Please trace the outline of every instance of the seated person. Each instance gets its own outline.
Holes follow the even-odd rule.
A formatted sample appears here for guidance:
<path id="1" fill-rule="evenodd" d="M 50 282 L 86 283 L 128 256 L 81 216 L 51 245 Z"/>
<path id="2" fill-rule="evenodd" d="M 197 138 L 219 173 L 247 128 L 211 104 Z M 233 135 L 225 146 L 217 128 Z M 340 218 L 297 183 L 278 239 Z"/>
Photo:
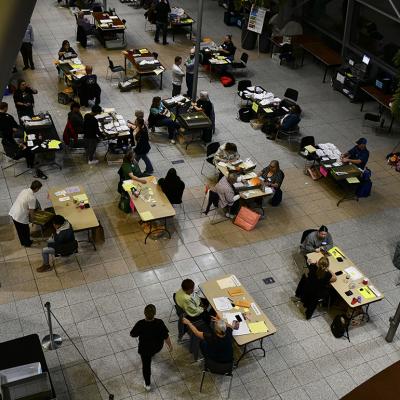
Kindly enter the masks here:
<path id="1" fill-rule="evenodd" d="M 78 90 L 80 101 L 81 106 L 88 107 L 89 100 L 95 99 L 95 104 L 98 105 L 100 104 L 101 89 L 97 82 L 97 75 L 93 74 L 93 70 L 92 66 L 87 65 L 85 69 L 86 71 L 86 75 L 80 78 L 78 82 Z"/>
<path id="2" fill-rule="evenodd" d="M 264 180 L 265 185 L 273 189 L 274 193 L 270 201 L 271 205 L 275 206 L 279 205 L 282 199 L 282 195 L 281 186 L 284 179 L 284 173 L 280 168 L 278 160 L 272 160 L 269 165 L 262 170 L 258 175 L 258 176 Z"/>
<path id="3" fill-rule="evenodd" d="M 310 319 L 320 299 L 327 300 L 329 295 L 329 291 L 328 284 L 337 281 L 336 276 L 329 271 L 329 259 L 323 255 L 316 264 L 310 264 L 307 276 L 304 273 L 296 289 L 296 298 L 300 299 L 306 309 L 305 313 L 306 315 L 306 319 Z"/>
<path id="4" fill-rule="evenodd" d="M 183 310 L 187 319 L 191 321 L 196 321 L 202 319 L 208 323 L 210 319 L 209 313 L 207 311 L 208 303 L 206 299 L 200 298 L 198 294 L 194 291 L 195 286 L 194 282 L 190 279 L 184 279 L 181 284 L 181 288 L 176 292 L 175 297 L 176 304 Z"/>
<path id="5" fill-rule="evenodd" d="M 164 106 L 161 101 L 161 97 L 157 96 L 153 98 L 151 106 L 150 111 L 148 122 L 150 128 L 153 128 L 155 126 L 166 126 L 168 129 L 168 136 L 171 144 L 175 144 L 176 142 L 175 140 L 179 126 L 180 125 L 169 117 L 169 112 Z"/>
<path id="6" fill-rule="evenodd" d="M 233 143 L 228 142 L 222 145 L 221 145 L 217 151 L 214 156 L 214 163 L 216 164 L 220 161 L 230 163 L 228 162 L 233 162 L 239 160 L 240 156 L 237 150 L 237 146 Z"/>
<path id="7" fill-rule="evenodd" d="M 233 185 L 237 180 L 235 174 L 230 173 L 227 177 L 223 176 L 216 185 L 213 190 L 219 196 L 218 207 L 227 210 L 226 215 L 227 218 L 234 218 L 238 212 L 240 207 L 240 195 L 235 193 Z"/>
<path id="8" fill-rule="evenodd" d="M 193 333 L 197 337 L 201 340 L 200 347 L 204 357 L 218 363 L 228 363 L 233 362 L 233 348 L 232 344 L 233 336 L 232 338 L 233 327 L 229 324 L 220 318 L 219 314 L 214 318 L 213 316 L 213 330 L 209 333 L 200 331 L 193 325 L 191 321 L 186 318 L 182 318 L 182 323 L 186 325 Z"/>
<path id="9" fill-rule="evenodd" d="M 355 165 L 361 169 L 364 170 L 368 161 L 369 157 L 369 150 L 366 148 L 367 140 L 366 138 L 360 138 L 356 141 L 356 145 L 346 153 L 342 155 L 341 160 L 344 163 L 350 163 Z"/>
<path id="10" fill-rule="evenodd" d="M 300 107 L 296 104 L 289 109 L 289 113 L 285 115 L 281 118 L 277 118 L 270 121 L 267 127 L 267 131 L 271 133 L 266 137 L 271 140 L 275 140 L 278 134 L 279 130 L 286 131 L 290 131 L 295 129 L 301 120 L 300 116 L 302 111 Z"/>
<path id="11" fill-rule="evenodd" d="M 133 152 L 129 152 L 124 155 L 123 161 L 121 166 L 118 172 L 120 179 L 118 186 L 118 193 L 124 194 L 125 192 L 122 187 L 123 181 L 131 179 L 133 181 L 145 184 L 147 180 L 142 177 L 144 176 L 141 171 L 137 161 L 136 161 Z"/>
<path id="12" fill-rule="evenodd" d="M 49 263 L 49 256 L 58 254 L 58 252 L 63 250 L 69 245 L 75 244 L 75 238 L 73 229 L 69 222 L 61 215 L 54 215 L 52 222 L 55 232 L 52 237 L 47 241 L 47 247 L 42 249 L 42 253 L 43 263 L 41 267 L 37 268 L 37 272 L 46 272 L 52 270 L 52 268 Z"/>
<path id="13" fill-rule="evenodd" d="M 221 54 L 225 56 L 232 61 L 233 61 L 236 50 L 236 48 L 233 43 L 232 40 L 232 35 L 229 34 L 224 37 L 224 42 L 220 45 L 219 50 Z"/>
<path id="14" fill-rule="evenodd" d="M 171 168 L 167 173 L 166 177 L 158 180 L 159 185 L 167 197 L 171 204 L 182 204 L 182 196 L 185 188 L 185 184 L 180 178 L 177 174 L 175 168 Z"/>
<path id="15" fill-rule="evenodd" d="M 312 252 L 326 252 L 330 250 L 333 246 L 332 235 L 328 232 L 328 228 L 323 225 L 316 231 L 312 232 L 307 235 L 300 247 L 301 252 L 305 255 Z"/>
<path id="16" fill-rule="evenodd" d="M 214 113 L 213 106 L 206 91 L 201 91 L 200 96 L 196 103 L 192 102 L 192 107 L 197 111 L 203 111 L 211 121 L 214 126 L 215 120 L 215 116 L 212 114 Z M 203 129 L 202 139 L 206 144 L 212 141 L 213 125 L 212 127 Z"/>
<path id="17" fill-rule="evenodd" d="M 69 41 L 68 40 L 64 40 L 62 43 L 62 45 L 58 53 L 58 56 L 59 60 L 66 60 L 70 59 L 75 58 L 77 57 L 77 53 L 75 51 L 70 45 Z"/>

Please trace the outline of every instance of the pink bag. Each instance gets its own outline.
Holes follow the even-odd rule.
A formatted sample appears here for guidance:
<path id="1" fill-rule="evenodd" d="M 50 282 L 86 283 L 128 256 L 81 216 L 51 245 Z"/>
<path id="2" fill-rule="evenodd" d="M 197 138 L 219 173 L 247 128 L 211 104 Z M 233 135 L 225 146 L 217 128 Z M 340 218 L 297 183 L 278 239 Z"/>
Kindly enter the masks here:
<path id="1" fill-rule="evenodd" d="M 246 207 L 242 206 L 239 211 L 233 223 L 238 226 L 245 230 L 249 231 L 254 229 L 258 222 L 261 216 L 261 215 L 253 211 Z"/>
<path id="2" fill-rule="evenodd" d="M 131 197 L 130 202 L 130 207 L 132 211 L 133 214 L 135 211 L 135 206 L 133 201 Z"/>
<path id="3" fill-rule="evenodd" d="M 322 166 L 320 166 L 319 170 L 322 176 L 327 177 L 328 175 L 328 170 Z"/>

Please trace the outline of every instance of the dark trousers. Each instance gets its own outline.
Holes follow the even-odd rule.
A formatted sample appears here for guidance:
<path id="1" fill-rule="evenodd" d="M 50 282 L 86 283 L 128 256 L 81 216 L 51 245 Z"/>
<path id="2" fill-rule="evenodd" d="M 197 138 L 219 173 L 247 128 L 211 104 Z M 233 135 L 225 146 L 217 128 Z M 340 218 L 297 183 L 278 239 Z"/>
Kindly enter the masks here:
<path id="1" fill-rule="evenodd" d="M 156 31 L 154 40 L 157 42 L 159 41 L 160 31 L 162 32 L 163 38 L 163 44 L 166 44 L 167 42 L 167 30 L 168 24 L 163 22 L 156 22 Z"/>
<path id="2" fill-rule="evenodd" d="M 86 139 L 86 153 L 89 161 L 92 161 L 94 157 L 96 151 L 97 145 L 97 139 Z"/>
<path id="3" fill-rule="evenodd" d="M 29 246 L 33 243 L 32 242 L 30 238 L 30 233 L 29 224 L 23 224 L 13 220 L 19 239 L 22 246 Z"/>
<path id="4" fill-rule="evenodd" d="M 25 67 L 29 67 L 33 68 L 34 66 L 32 54 L 32 44 L 27 42 L 23 42 L 20 49 L 24 64 Z"/>
<path id="5" fill-rule="evenodd" d="M 237 200 L 230 206 L 229 210 L 230 214 L 236 215 L 239 211 L 240 207 L 240 202 L 241 201 Z"/>
<path id="6" fill-rule="evenodd" d="M 160 126 L 166 126 L 168 129 L 168 134 L 169 139 L 173 139 L 175 138 L 177 133 L 177 128 L 178 130 L 179 126 L 175 121 L 174 122 L 171 118 L 165 117 L 161 119 L 160 120 L 157 125 Z"/>
<path id="7" fill-rule="evenodd" d="M 147 154 L 135 154 L 135 158 L 138 163 L 141 158 L 143 160 L 146 166 L 145 172 L 147 173 L 151 173 L 155 170 L 154 169 L 150 160 Z"/>
<path id="8" fill-rule="evenodd" d="M 187 95 L 191 97 L 192 95 L 193 83 L 194 75 L 189 73 L 186 73 L 186 77 Z"/>
<path id="9" fill-rule="evenodd" d="M 30 149 L 26 148 L 24 149 L 20 149 L 16 154 L 16 159 L 24 158 L 26 159 L 27 167 L 29 168 L 33 168 L 34 166 L 35 155 L 34 154 Z"/>
<path id="10" fill-rule="evenodd" d="M 142 362 L 142 371 L 144 380 L 146 385 L 149 386 L 150 386 L 151 372 L 151 368 L 152 354 L 140 354 L 140 355 Z"/>
<path id="11" fill-rule="evenodd" d="M 98 105 L 100 104 L 101 96 L 101 95 L 100 91 L 89 91 L 84 88 L 81 88 L 79 92 L 80 103 L 82 107 L 83 106 L 88 107 L 88 103 L 90 99 L 91 100 L 95 99 L 95 104 Z"/>
<path id="12" fill-rule="evenodd" d="M 172 89 L 172 97 L 179 95 L 181 92 L 181 86 L 179 85 L 172 84 L 173 88 Z"/>

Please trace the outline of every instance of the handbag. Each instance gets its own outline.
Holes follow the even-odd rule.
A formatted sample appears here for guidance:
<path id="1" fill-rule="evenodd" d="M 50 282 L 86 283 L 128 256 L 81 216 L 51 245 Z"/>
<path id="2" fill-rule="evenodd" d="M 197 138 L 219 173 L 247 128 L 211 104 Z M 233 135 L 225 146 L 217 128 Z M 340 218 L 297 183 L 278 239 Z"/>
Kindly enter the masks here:
<path id="1" fill-rule="evenodd" d="M 261 215 L 253 211 L 246 207 L 242 206 L 239 211 L 239 212 L 233 222 L 236 225 L 247 231 L 253 230 L 257 224 L 261 216 Z"/>

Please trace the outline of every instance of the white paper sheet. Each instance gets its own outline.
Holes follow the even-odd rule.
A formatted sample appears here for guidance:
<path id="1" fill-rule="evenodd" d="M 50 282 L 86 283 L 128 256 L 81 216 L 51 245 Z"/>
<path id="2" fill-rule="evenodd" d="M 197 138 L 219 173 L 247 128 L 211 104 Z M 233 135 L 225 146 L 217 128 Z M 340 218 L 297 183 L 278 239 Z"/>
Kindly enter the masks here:
<path id="1" fill-rule="evenodd" d="M 218 286 L 219 284 L 220 289 L 228 289 L 226 288 L 241 286 L 240 282 L 239 281 L 235 275 L 231 275 L 231 276 L 221 279 L 217 280 Z"/>
<path id="2" fill-rule="evenodd" d="M 227 297 L 216 297 L 218 298 L 213 298 L 214 303 L 217 310 L 220 311 L 227 311 L 232 309 L 232 307 L 231 303 Z"/>
<path id="3" fill-rule="evenodd" d="M 350 279 L 354 281 L 363 278 L 363 274 L 355 267 L 353 266 L 351 266 L 345 269 L 344 270 L 345 273 L 350 275 L 351 278 Z"/>
<path id="4" fill-rule="evenodd" d="M 246 322 L 242 314 L 240 313 L 223 313 L 223 319 L 225 319 L 228 323 L 232 325 L 233 321 L 237 321 L 236 316 L 237 315 L 241 316 L 242 322 L 239 322 L 239 327 L 236 331 L 236 329 L 233 330 L 233 336 L 238 336 L 247 334 L 251 333 Z"/>

